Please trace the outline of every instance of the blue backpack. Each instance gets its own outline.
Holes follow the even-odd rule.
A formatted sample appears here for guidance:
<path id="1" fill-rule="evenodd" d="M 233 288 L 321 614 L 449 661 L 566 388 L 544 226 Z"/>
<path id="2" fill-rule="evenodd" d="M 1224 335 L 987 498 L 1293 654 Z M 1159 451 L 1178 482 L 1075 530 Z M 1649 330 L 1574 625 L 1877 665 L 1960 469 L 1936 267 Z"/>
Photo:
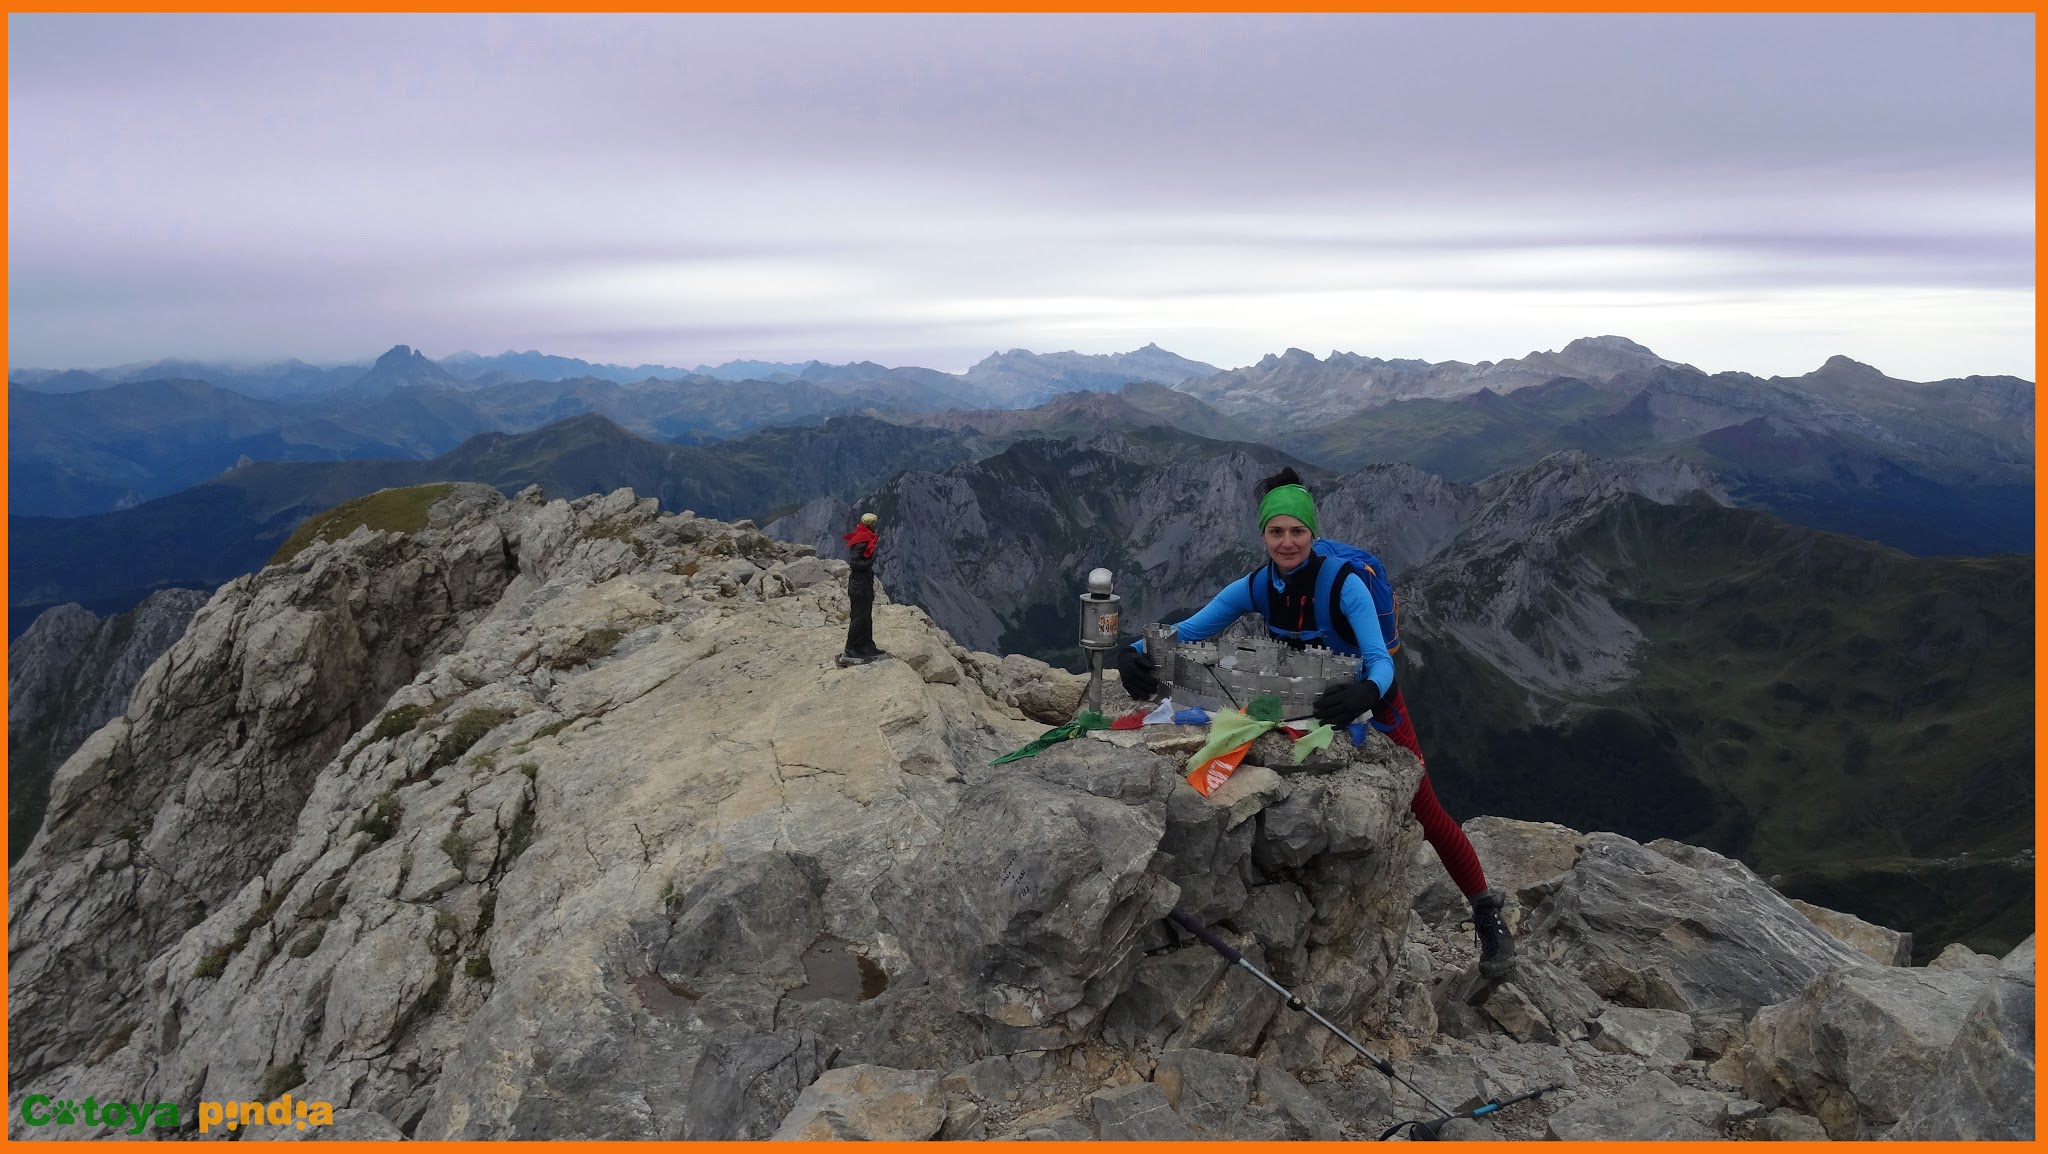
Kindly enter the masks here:
<path id="1" fill-rule="evenodd" d="M 1390 655 L 1399 652 L 1398 604 L 1383 563 L 1376 556 L 1354 546 L 1325 538 L 1316 538 L 1311 551 L 1333 562 L 1320 565 L 1314 599 L 1317 628 L 1297 634 L 1277 629 L 1272 631 L 1307 641 L 1357 652 L 1356 636 L 1334 612 L 1338 582 L 1346 571 L 1357 571 L 1364 580 L 1375 606 L 1384 643 Z M 1250 594 L 1255 609 L 1270 623 L 1269 595 L 1270 581 L 1260 578 L 1271 566 L 1270 562 L 1250 576 Z"/>

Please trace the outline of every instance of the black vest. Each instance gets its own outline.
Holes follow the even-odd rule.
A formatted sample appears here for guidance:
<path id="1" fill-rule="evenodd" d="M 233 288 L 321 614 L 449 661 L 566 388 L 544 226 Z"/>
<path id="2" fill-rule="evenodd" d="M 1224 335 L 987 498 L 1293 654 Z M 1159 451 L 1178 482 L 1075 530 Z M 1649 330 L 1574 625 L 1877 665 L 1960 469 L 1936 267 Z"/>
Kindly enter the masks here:
<path id="1" fill-rule="evenodd" d="M 1268 609 L 1266 620 L 1271 628 L 1299 633 L 1316 629 L 1315 594 L 1320 568 L 1328 560 L 1320 553 L 1311 553 L 1308 560 L 1283 579 L 1283 588 L 1276 593 L 1272 592 L 1270 583 L 1275 570 L 1270 562 L 1252 575 L 1252 580 L 1268 582 Z M 1333 626 L 1341 639 L 1355 648 L 1357 644 L 1355 632 L 1339 606 L 1333 604 L 1330 615 Z M 1299 648 L 1302 643 L 1292 638 L 1279 638 Z M 1341 578 L 1339 585 L 1332 593 L 1335 598 L 1341 589 Z"/>

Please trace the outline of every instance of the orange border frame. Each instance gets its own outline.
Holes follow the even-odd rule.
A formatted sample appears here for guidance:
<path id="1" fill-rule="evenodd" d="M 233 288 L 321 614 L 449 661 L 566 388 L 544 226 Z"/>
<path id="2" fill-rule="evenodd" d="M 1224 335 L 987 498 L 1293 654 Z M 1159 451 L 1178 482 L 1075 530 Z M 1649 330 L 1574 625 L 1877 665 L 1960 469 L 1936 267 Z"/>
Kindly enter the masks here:
<path id="1" fill-rule="evenodd" d="M 1353 0 L 1295 0 L 1271 6 L 1210 0 L 1123 0 L 1111 3 L 984 3 L 914 0 L 862 3 L 857 0 L 811 0 L 807 3 L 699 3 L 614 0 L 598 9 L 604 13 L 663 12 L 823 13 L 836 12 L 944 13 L 949 12 L 1015 13 L 1112 12 L 1123 13 L 1318 12 L 1523 13 L 1755 12 L 1846 13 L 2040 13 L 2041 0 L 1980 0 L 1954 9 L 1926 0 L 1883 0 L 1768 3 L 1761 0 L 1682 3 L 1653 3 L 1604 0 L 1546 3 L 1535 0 L 1495 0 L 1491 3 L 1364 3 Z M 253 0 L 165 2 L 8 4 L 7 13 L 276 12 L 562 12 L 568 5 L 528 1 L 406 4 L 384 0 L 352 4 L 264 3 Z M 2039 583 L 2038 553 L 2048 532 L 2047 488 L 2037 466 L 2035 497 L 2036 564 L 2034 637 L 2037 660 L 2048 634 L 2042 611 L 2047 602 Z M 2035 681 L 2036 841 L 2048 808 L 2040 793 L 2041 750 L 2048 728 L 2043 716 L 2048 693 L 2037 673 Z M 2037 18 L 2035 36 L 2036 185 L 2038 198 L 2044 167 L 2040 147 L 2041 93 L 2038 69 L 2046 37 Z M 545 1147 L 620 1152 L 646 1150 L 648 1143 L 615 1141 L 544 1142 Z M 753 1148 L 755 1143 L 693 1143 L 693 1149 L 732 1151 Z M 1119 1148 L 1166 1152 L 1176 1148 L 1170 1143 L 1114 1143 Z M 495 1142 L 427 1142 L 425 1148 L 484 1148 Z M 1333 1152 L 1349 1146 L 1341 1143 L 1300 1143 L 1286 1148 Z M 2034 919 L 2038 930 L 2045 892 L 2037 864 Z M 1719 1144 L 1659 1142 L 1654 1149 L 1714 1149 Z M 2036 377 L 2041 359 L 2041 305 L 2036 287 Z M 1901 1148 L 1966 1148 L 1964 1143 L 1902 1143 Z M 923 1143 L 880 1143 L 881 1148 L 914 1151 L 929 1146 Z M 0 567 L 6 566 L 8 551 L 6 527 L 0 524 Z M 1078 1151 L 1101 1148 L 1103 1143 L 1054 1143 Z M 4 321 L 0 321 L 0 358 L 8 348 Z M 2036 277 L 2043 247 L 2036 220 Z M 0 51 L 7 46 L 9 28 L 0 27 Z M 6 780 L 5 753 L 0 751 L 0 784 Z M 0 1013 L 5 1011 L 8 990 L 0 987 Z M 6 402 L 0 399 L 0 425 L 6 424 Z M 7 479 L 0 475 L 0 499 L 7 494 Z M 2036 1100 L 2044 1077 L 2037 1063 Z M 377 1148 L 368 1143 L 342 1143 L 343 1147 Z M 7 1041 L 0 1037 L 0 1058 L 5 1056 Z M 1597 1148 L 1588 1143 L 1569 1143 L 1572 1147 Z M 8 883 L 0 883 L 0 898 L 6 895 Z M 7 241 L 0 236 L 0 255 Z"/>

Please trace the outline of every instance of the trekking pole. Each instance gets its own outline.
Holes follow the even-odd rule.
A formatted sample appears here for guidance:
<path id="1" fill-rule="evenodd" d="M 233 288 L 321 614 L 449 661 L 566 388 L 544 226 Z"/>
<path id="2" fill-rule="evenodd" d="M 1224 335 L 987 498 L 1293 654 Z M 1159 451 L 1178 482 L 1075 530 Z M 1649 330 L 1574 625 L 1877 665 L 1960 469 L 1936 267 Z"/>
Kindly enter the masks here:
<path id="1" fill-rule="evenodd" d="M 1562 1084 L 1553 1084 L 1505 1099 L 1494 1099 L 1481 1105 L 1438 1120 L 1413 1120 L 1398 1122 L 1381 1134 L 1379 1140 L 1387 1140 L 1404 1128 L 1413 1127 L 1410 1140 L 1436 1140 L 1440 1138 L 1442 1127 L 1454 1118 L 1467 1118 L 1478 1119 L 1520 1102 L 1534 1099 L 1542 1095 L 1562 1088 Z"/>
<path id="2" fill-rule="evenodd" d="M 1236 702 L 1234 696 L 1218 674 L 1215 667 L 1210 664 L 1197 662 L 1211 674 L 1212 678 L 1223 692 L 1227 699 L 1231 701 L 1232 705 L 1242 711 L 1243 707 Z"/>
<path id="3" fill-rule="evenodd" d="M 1303 1001 L 1300 997 L 1247 961 L 1240 952 L 1188 914 L 1175 910 L 1168 915 L 1172 921 L 1233 963 L 1247 971 L 1283 997 L 1289 1009 L 1307 1013 L 1368 1061 L 1379 1072 L 1416 1093 L 1433 1109 L 1443 1116 L 1442 1120 L 1429 1125 L 1438 1126 L 1454 1117 L 1454 1113 L 1420 1088 L 1399 1075 L 1388 1061 L 1373 1054 L 1349 1034 Z"/>

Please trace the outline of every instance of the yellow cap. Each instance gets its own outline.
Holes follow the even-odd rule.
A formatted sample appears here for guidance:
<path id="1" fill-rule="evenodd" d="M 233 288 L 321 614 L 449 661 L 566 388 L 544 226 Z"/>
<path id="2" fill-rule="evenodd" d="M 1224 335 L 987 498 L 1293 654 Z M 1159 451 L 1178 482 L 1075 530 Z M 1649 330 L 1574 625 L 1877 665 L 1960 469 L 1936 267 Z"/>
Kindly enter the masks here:
<path id="1" fill-rule="evenodd" d="M 860 519 L 861 524 L 870 526 L 875 525 L 878 521 L 877 514 L 870 512 L 862 515 Z"/>

